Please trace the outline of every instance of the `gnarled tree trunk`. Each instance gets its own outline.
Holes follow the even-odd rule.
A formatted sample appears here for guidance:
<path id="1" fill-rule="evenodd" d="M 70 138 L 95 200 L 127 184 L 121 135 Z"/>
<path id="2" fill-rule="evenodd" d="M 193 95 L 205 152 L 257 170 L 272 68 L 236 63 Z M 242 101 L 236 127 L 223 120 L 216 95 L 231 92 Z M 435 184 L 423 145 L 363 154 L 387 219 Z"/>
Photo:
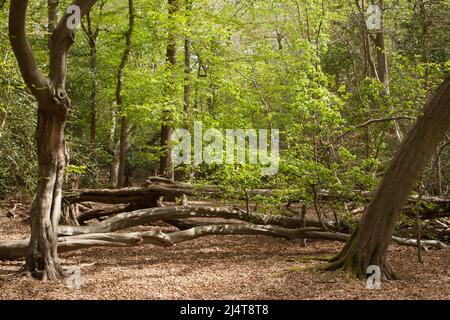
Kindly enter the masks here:
<path id="1" fill-rule="evenodd" d="M 9 32 L 11 45 L 18 62 L 22 76 L 27 86 L 38 102 L 38 118 L 36 136 L 39 170 L 39 179 L 37 191 L 31 209 L 31 235 L 25 264 L 22 270 L 26 273 L 42 279 L 54 280 L 62 277 L 64 273 L 60 265 L 57 254 L 58 232 L 58 225 L 61 214 L 62 189 L 66 159 L 64 129 L 70 106 L 70 101 L 65 90 L 65 83 L 67 71 L 67 57 L 69 49 L 74 42 L 74 30 L 68 28 L 67 21 L 71 15 L 67 13 L 56 26 L 55 22 L 57 1 L 49 1 L 49 30 L 51 34 L 49 41 L 50 60 L 49 65 L 50 71 L 48 77 L 44 76 L 39 69 L 31 47 L 26 36 L 25 24 L 28 0 L 12 0 L 9 15 Z M 81 12 L 81 19 L 90 9 L 97 0 L 77 0 L 72 3 L 79 7 Z"/>
<path id="2" fill-rule="evenodd" d="M 64 127 L 66 120 L 67 114 L 51 114 L 44 108 L 39 105 L 38 118 L 38 126 L 36 136 L 36 140 L 38 148 L 39 180 L 37 192 L 31 208 L 31 234 L 30 243 L 26 260 L 25 271 L 29 272 L 35 276 L 45 279 L 56 279 L 64 275 L 57 256 L 57 243 L 58 239 L 57 234 L 59 221 L 61 214 L 62 185 L 64 180 L 65 158 L 65 150 Z"/>

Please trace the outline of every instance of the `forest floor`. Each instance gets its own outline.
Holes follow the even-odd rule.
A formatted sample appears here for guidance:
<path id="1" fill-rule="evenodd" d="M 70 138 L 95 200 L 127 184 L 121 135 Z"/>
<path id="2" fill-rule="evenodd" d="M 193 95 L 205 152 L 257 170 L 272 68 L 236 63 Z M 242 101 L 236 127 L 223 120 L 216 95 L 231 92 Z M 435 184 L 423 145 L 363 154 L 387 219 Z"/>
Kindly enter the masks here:
<path id="1" fill-rule="evenodd" d="M 76 251 L 60 255 L 64 267 L 78 266 L 81 271 L 81 289 L 70 289 L 65 281 L 54 283 L 45 283 L 26 278 L 4 277 L 18 270 L 24 261 L 0 261 L 0 299 L 450 299 L 450 252 L 439 250 L 424 251 L 424 264 L 417 263 L 416 248 L 392 245 L 389 251 L 389 260 L 400 279 L 395 281 L 383 282 L 380 290 L 370 290 L 366 288 L 365 282 L 346 278 L 337 273 L 319 271 L 320 262 L 304 259 L 313 256 L 327 257 L 336 254 L 342 248 L 343 243 L 309 240 L 306 247 L 301 247 L 300 241 L 290 241 L 260 236 L 212 236 L 178 244 L 169 248 L 148 245 L 130 248 L 93 248 Z M 6 217 L 6 207 L 0 202 L 0 240 L 21 239 L 28 235 L 29 227 L 22 217 L 12 220 Z M 143 226 L 132 230 L 143 230 Z"/>

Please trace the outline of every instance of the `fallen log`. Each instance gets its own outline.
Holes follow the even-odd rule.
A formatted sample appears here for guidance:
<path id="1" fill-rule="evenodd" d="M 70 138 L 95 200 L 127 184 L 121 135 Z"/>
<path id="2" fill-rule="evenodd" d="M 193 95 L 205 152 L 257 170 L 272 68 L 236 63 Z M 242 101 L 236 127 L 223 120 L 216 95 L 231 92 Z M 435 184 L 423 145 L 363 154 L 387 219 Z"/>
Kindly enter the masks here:
<path id="1" fill-rule="evenodd" d="M 416 207 L 408 206 L 402 209 L 402 213 L 411 218 L 416 218 L 416 212 L 418 211 L 420 219 L 436 219 L 450 217 L 450 202 L 448 203 L 442 203 L 436 207 L 422 206 Z"/>
<path id="2" fill-rule="evenodd" d="M 92 247 L 103 247 L 107 246 L 112 247 L 120 247 L 135 246 L 143 244 L 152 244 L 166 246 L 171 246 L 169 242 L 165 241 L 162 233 L 158 231 L 146 231 L 148 232 L 134 233 L 126 233 L 122 234 L 118 233 L 109 233 L 82 235 L 67 237 L 60 237 L 58 240 L 58 253 L 62 253 L 75 250 Z M 29 242 L 29 238 L 24 240 L 0 241 L 0 260 L 12 260 L 22 258 L 26 256 Z"/>
<path id="3" fill-rule="evenodd" d="M 204 196 L 221 193 L 220 189 L 217 187 L 205 186 L 196 186 L 184 183 L 177 183 L 175 184 L 153 185 L 145 187 L 136 187 L 117 189 L 81 189 L 65 191 L 63 194 L 63 204 L 71 204 L 83 202 L 94 202 L 106 204 L 115 204 L 128 203 L 145 205 L 148 207 L 156 207 L 158 199 L 162 196 L 170 198 L 181 197 L 183 194 L 188 195 L 195 195 Z"/>
<path id="4" fill-rule="evenodd" d="M 300 217 L 290 217 L 270 215 L 260 215 L 233 208 L 196 206 L 173 206 L 171 207 L 161 207 L 144 209 L 120 214 L 102 221 L 102 222 L 83 227 L 63 226 L 59 226 L 59 236 L 69 236 L 94 233 L 108 233 L 132 227 L 151 223 L 157 221 L 163 221 L 173 225 L 182 230 L 213 226 L 206 222 L 198 223 L 188 218 L 219 218 L 236 220 L 253 223 L 257 225 L 261 225 L 278 226 L 287 229 L 292 229 L 315 230 L 323 233 L 322 225 L 317 221 L 309 219 L 305 219 L 305 223 Z M 440 241 L 434 240 L 422 240 L 421 243 L 424 247 L 446 248 L 449 246 Z M 396 243 L 402 245 L 417 246 L 417 240 L 392 236 L 392 240 Z M 336 234 L 335 228 L 332 224 L 328 224 L 331 233 Z"/>
<path id="5" fill-rule="evenodd" d="M 192 218 L 185 218 L 187 219 L 182 219 L 164 220 L 163 222 L 170 225 L 175 227 L 180 230 L 185 230 L 190 229 L 195 227 L 204 226 L 219 225 L 224 223 L 217 222 L 203 221 L 198 221 L 198 219 Z M 242 223 L 242 222 L 237 221 L 235 222 L 226 222 L 229 224 L 233 224 Z"/>
<path id="6" fill-rule="evenodd" d="M 440 241 L 436 240 L 421 240 L 420 242 L 422 247 L 432 247 L 442 249 L 446 249 L 450 248 L 450 246 Z M 412 246 L 416 246 L 417 248 L 417 239 L 412 239 L 397 237 L 392 237 L 392 240 L 396 243 L 401 245 Z"/>
<path id="7" fill-rule="evenodd" d="M 88 234 L 65 237 L 58 238 L 58 252 L 61 253 L 93 247 L 131 247 L 146 244 L 150 244 L 167 247 L 172 246 L 178 243 L 196 239 L 200 237 L 216 235 L 261 235 L 280 238 L 284 238 L 290 240 L 302 238 L 339 241 L 345 242 L 350 235 L 310 229 L 290 229 L 274 226 L 246 224 L 221 224 L 223 225 L 202 226 L 193 228 L 186 230 L 169 233 L 164 233 L 160 231 L 152 231 L 128 233 L 102 233 Z M 29 239 L 24 240 L 0 241 L 0 260 L 12 260 L 22 258 L 26 256 Z"/>
<path id="8" fill-rule="evenodd" d="M 138 210 L 131 212 L 121 213 L 97 223 L 86 226 L 59 226 L 59 236 L 68 236 L 93 233 L 105 233 L 158 221 L 172 220 L 190 218 L 196 217 L 234 219 L 262 225 L 275 225 L 287 228 L 299 228 L 303 226 L 303 220 L 299 217 L 289 217 L 270 215 L 260 215 L 232 208 L 197 206 L 172 206 L 168 207 L 157 207 Z M 315 227 L 322 227 L 320 223 L 314 220 L 306 219 L 306 226 Z"/>
<path id="9" fill-rule="evenodd" d="M 117 206 L 101 209 L 93 209 L 83 212 L 79 215 L 77 220 L 80 225 L 86 225 L 87 221 L 95 219 L 99 221 L 103 220 L 107 217 L 115 215 L 120 213 L 133 211 L 143 208 L 139 205 L 127 204 L 123 204 Z M 75 224 L 70 224 L 73 225 Z"/>
<path id="10" fill-rule="evenodd" d="M 349 234 L 319 230 L 310 228 L 302 229 L 291 229 L 274 226 L 246 224 L 224 224 L 220 225 L 200 226 L 186 230 L 169 233 L 164 233 L 160 231 L 152 231 L 128 233 L 104 233 L 88 234 L 65 237 L 58 238 L 58 252 L 61 253 L 93 247 L 132 247 L 147 244 L 169 247 L 181 242 L 193 240 L 201 237 L 214 235 L 218 236 L 233 235 L 262 235 L 290 240 L 299 239 L 310 239 L 346 242 L 350 236 Z M 29 238 L 24 240 L 0 241 L 0 260 L 12 260 L 22 258 L 26 256 L 29 242 Z M 439 241 L 427 240 L 421 241 L 423 246 L 436 246 L 442 249 L 448 249 L 449 246 Z M 398 244 L 417 246 L 416 240 L 393 237 L 392 240 Z"/>
<path id="11" fill-rule="evenodd" d="M 205 196 L 217 198 L 223 198 L 223 191 L 217 186 L 208 185 L 204 186 L 178 182 L 167 182 L 156 180 L 150 180 L 149 183 L 142 187 L 138 187 L 118 189 L 81 189 L 66 191 L 63 195 L 63 204 L 66 205 L 91 201 L 106 204 L 132 204 L 144 208 L 157 207 L 160 197 L 164 197 L 167 201 L 175 201 L 176 198 L 184 195 L 193 196 Z M 424 196 L 410 195 L 404 209 L 406 214 L 410 214 L 411 207 L 415 206 L 422 218 L 427 219 L 450 216 L 450 199 L 433 196 Z M 333 201 L 350 202 L 358 199 L 365 202 L 370 200 L 372 193 L 365 191 L 356 191 L 343 195 L 333 194 L 326 191 L 321 191 L 316 194 L 322 201 Z M 275 189 L 257 189 L 248 191 L 250 195 L 255 196 L 273 197 L 282 191 Z M 99 217 L 102 212 L 97 212 L 94 217 Z M 419 202 L 428 204 L 427 205 L 417 205 Z"/>

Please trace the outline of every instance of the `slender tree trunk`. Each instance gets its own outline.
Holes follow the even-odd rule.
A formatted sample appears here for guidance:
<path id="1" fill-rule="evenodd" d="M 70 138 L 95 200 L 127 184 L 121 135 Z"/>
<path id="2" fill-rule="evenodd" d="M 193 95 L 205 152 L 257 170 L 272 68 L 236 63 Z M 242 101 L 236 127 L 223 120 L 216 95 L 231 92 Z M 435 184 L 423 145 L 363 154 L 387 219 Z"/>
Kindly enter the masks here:
<path id="1" fill-rule="evenodd" d="M 389 280 L 395 277 L 386 262 L 386 253 L 402 206 L 413 189 L 415 183 L 421 172 L 431 157 L 450 126 L 450 74 L 425 107 L 423 116 L 419 119 L 402 144 L 399 149 L 362 218 L 358 227 L 339 254 L 333 258 L 327 268 L 332 270 L 341 268 L 350 273 L 364 279 L 368 265 L 376 265 L 380 267 L 383 273 Z"/>
<path id="2" fill-rule="evenodd" d="M 89 13 L 86 18 L 87 22 L 87 29 L 84 29 L 89 41 L 90 53 L 90 61 L 89 61 L 92 80 L 92 85 L 90 97 L 90 138 L 92 143 L 95 143 L 97 136 L 97 98 L 98 88 L 97 63 L 97 41 L 100 29 L 99 29 L 98 25 L 95 31 L 93 30 L 91 14 Z"/>
<path id="3" fill-rule="evenodd" d="M 190 111 L 190 88 L 191 88 L 190 84 L 191 62 L 190 41 L 188 37 L 185 37 L 184 45 L 185 61 L 185 73 L 184 94 L 184 110 L 186 117 L 187 118 L 188 118 Z"/>
<path id="4" fill-rule="evenodd" d="M 90 97 L 90 103 L 91 107 L 90 116 L 90 138 L 92 143 L 95 143 L 97 138 L 97 98 L 98 84 L 98 80 L 96 79 L 96 75 L 93 75 L 94 79 L 93 80 L 93 84 L 92 91 Z M 93 55 L 92 60 L 92 67 L 94 71 L 97 67 L 93 66 L 97 63 L 93 61 L 97 60 L 96 59 Z"/>
<path id="5" fill-rule="evenodd" d="M 388 68 L 386 51 L 384 30 L 380 30 L 382 31 L 377 32 L 375 39 L 375 43 L 377 55 L 377 72 L 379 81 L 383 83 L 384 87 L 383 95 L 389 95 L 390 91 L 388 73 Z"/>
<path id="6" fill-rule="evenodd" d="M 172 125 L 172 115 L 166 110 L 163 115 L 163 121 L 161 128 L 160 144 L 162 151 L 160 158 L 160 163 L 159 174 L 172 179 L 174 178 L 174 170 L 171 157 L 172 149 L 172 145 L 170 141 L 171 134 L 173 130 Z M 175 85 L 175 80 L 173 72 L 177 64 L 178 49 L 176 36 L 172 26 L 169 31 L 168 36 L 168 41 L 166 49 L 166 60 L 168 71 L 170 71 L 170 75 L 171 79 L 166 89 L 167 94 L 174 97 Z M 180 5 L 179 0 L 168 0 L 168 17 L 171 24 L 175 24 L 174 15 L 180 10 Z"/>
<path id="7" fill-rule="evenodd" d="M 385 41 L 384 18 L 384 14 L 383 12 L 382 24 L 382 28 L 376 35 L 375 39 L 375 43 L 377 54 L 377 59 L 378 73 L 379 81 L 383 83 L 384 89 L 381 95 L 389 96 L 390 94 L 389 76 L 386 49 Z M 403 139 L 403 134 L 399 125 L 397 121 L 393 121 L 394 128 L 397 139 L 400 143 Z M 379 0 L 379 5 L 382 10 L 384 10 L 384 0 Z"/>
<path id="8" fill-rule="evenodd" d="M 110 177 L 109 182 L 111 186 L 116 186 L 118 185 L 119 167 L 120 157 L 119 159 L 120 153 L 120 141 L 118 141 L 115 146 L 114 151 L 112 155 L 112 161 L 110 169 Z"/>
<path id="9" fill-rule="evenodd" d="M 118 173 L 119 167 L 118 169 L 119 157 L 119 142 L 116 143 L 115 139 L 116 131 L 116 111 L 112 109 L 111 114 L 111 124 L 109 140 L 109 150 L 111 157 L 111 162 L 109 180 L 109 184 L 116 187 L 118 179 Z"/>
<path id="10" fill-rule="evenodd" d="M 134 0 L 129 0 L 129 19 L 128 30 L 126 36 L 126 44 L 118 70 L 117 78 L 116 97 L 116 103 L 120 110 L 123 111 L 123 99 L 122 95 L 123 77 L 124 69 L 128 61 L 131 50 L 132 42 L 132 36 L 135 23 Z M 117 187 L 123 187 L 125 182 L 125 174 L 126 158 L 129 147 L 129 134 L 130 132 L 126 115 L 121 114 L 121 131 L 119 143 L 118 170 L 117 183 Z"/>
<path id="11" fill-rule="evenodd" d="M 376 47 L 377 51 L 377 62 L 378 70 L 377 72 L 379 80 L 384 84 L 384 92 L 385 96 L 390 94 L 390 90 L 388 76 L 388 69 L 386 53 L 384 32 L 382 31 L 377 33 L 375 40 Z"/>
<path id="12" fill-rule="evenodd" d="M 191 42 L 189 36 L 185 36 L 184 43 L 184 68 L 185 76 L 183 100 L 184 100 L 184 111 L 187 120 L 189 117 L 190 109 L 191 81 L 191 73 L 192 69 L 191 60 Z M 190 27 L 191 21 L 192 0 L 185 0 L 185 7 L 187 16 L 187 20 L 188 28 Z"/>
<path id="13" fill-rule="evenodd" d="M 433 171 L 434 169 L 436 176 L 436 182 L 437 186 L 435 187 L 432 181 L 432 188 L 435 194 L 439 196 L 442 196 L 443 192 L 443 188 L 442 169 L 442 158 L 441 160 L 442 152 L 442 146 L 439 146 L 436 151 L 436 153 L 434 163 L 431 169 Z"/>
<path id="14" fill-rule="evenodd" d="M 159 174 L 173 180 L 174 174 L 172 164 L 172 159 L 171 155 L 172 145 L 170 139 L 172 132 L 172 128 L 170 124 L 170 120 L 171 118 L 168 112 L 164 112 L 164 122 L 161 127 L 160 142 L 161 147 L 164 149 L 163 153 L 160 158 L 160 167 Z"/>
<path id="15" fill-rule="evenodd" d="M 130 130 L 127 117 L 121 117 L 121 132 L 119 148 L 119 152 L 118 175 L 118 184 L 117 182 L 118 187 L 125 187 L 126 178 L 125 174 L 126 160 L 126 156 L 128 152 L 130 147 L 129 140 Z"/>
<path id="16" fill-rule="evenodd" d="M 2 119 L 0 123 L 0 139 L 1 139 L 3 135 L 3 131 L 6 125 L 6 123 L 8 115 L 8 109 L 6 105 L 4 112 L 3 110 L 2 114 L 3 113 Z"/>

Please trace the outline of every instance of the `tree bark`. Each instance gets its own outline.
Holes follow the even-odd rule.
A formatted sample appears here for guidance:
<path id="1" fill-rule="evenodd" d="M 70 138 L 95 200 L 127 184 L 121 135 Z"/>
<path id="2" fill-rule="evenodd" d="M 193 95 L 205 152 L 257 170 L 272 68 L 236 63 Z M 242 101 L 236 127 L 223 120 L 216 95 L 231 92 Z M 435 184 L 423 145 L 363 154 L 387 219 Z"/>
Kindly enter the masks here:
<path id="1" fill-rule="evenodd" d="M 38 127 L 36 137 L 38 148 L 39 178 L 38 189 L 31 208 L 31 236 L 25 269 L 34 276 L 44 279 L 54 280 L 63 276 L 63 271 L 59 264 L 56 248 L 57 246 L 57 230 L 61 213 L 61 206 L 62 186 L 64 178 L 65 162 L 65 150 L 64 127 L 67 115 L 51 115 L 47 112 L 41 109 L 38 112 Z"/>
<path id="2" fill-rule="evenodd" d="M 120 213 L 134 211 L 142 208 L 140 205 L 124 204 L 121 205 L 116 205 L 103 209 L 94 209 L 83 212 L 77 217 L 78 225 L 86 225 L 87 221 L 95 219 L 100 221 L 106 217 L 114 216 Z"/>
<path id="3" fill-rule="evenodd" d="M 161 126 L 160 141 L 160 145 L 162 150 L 162 154 L 160 157 L 160 161 L 159 174 L 166 177 L 170 179 L 174 179 L 174 174 L 172 166 L 172 159 L 171 155 L 172 145 L 170 138 L 173 130 L 170 123 L 171 117 L 168 112 L 164 112 L 164 117 L 163 122 Z"/>
<path id="4" fill-rule="evenodd" d="M 450 74 L 424 108 L 423 114 L 403 142 L 399 149 L 362 218 L 359 225 L 341 252 L 333 258 L 327 268 L 332 270 L 341 268 L 350 273 L 364 279 L 368 265 L 378 265 L 388 280 L 396 277 L 386 262 L 386 252 L 402 207 L 411 192 L 418 177 L 428 161 L 431 157 L 450 126 Z"/>
<path id="5" fill-rule="evenodd" d="M 112 115 L 113 115 L 112 122 L 114 124 L 111 129 L 112 144 L 113 146 L 111 150 L 111 157 L 112 155 L 111 163 L 109 180 L 109 184 L 112 186 L 117 186 L 118 182 L 119 168 L 119 164 L 120 144 L 120 140 L 114 145 L 115 124 L 116 120 L 115 117 L 115 113 L 113 110 Z"/>
<path id="6" fill-rule="evenodd" d="M 53 33 L 56 28 L 58 21 L 57 14 L 60 0 L 48 0 L 47 6 L 48 8 L 48 30 L 50 35 Z"/>
<path id="7" fill-rule="evenodd" d="M 117 187 L 121 188 L 126 186 L 126 178 L 125 173 L 127 154 L 131 146 L 129 142 L 130 130 L 128 123 L 128 120 L 126 116 L 122 116 L 121 121 L 121 131 L 119 147 L 118 176 Z"/>

